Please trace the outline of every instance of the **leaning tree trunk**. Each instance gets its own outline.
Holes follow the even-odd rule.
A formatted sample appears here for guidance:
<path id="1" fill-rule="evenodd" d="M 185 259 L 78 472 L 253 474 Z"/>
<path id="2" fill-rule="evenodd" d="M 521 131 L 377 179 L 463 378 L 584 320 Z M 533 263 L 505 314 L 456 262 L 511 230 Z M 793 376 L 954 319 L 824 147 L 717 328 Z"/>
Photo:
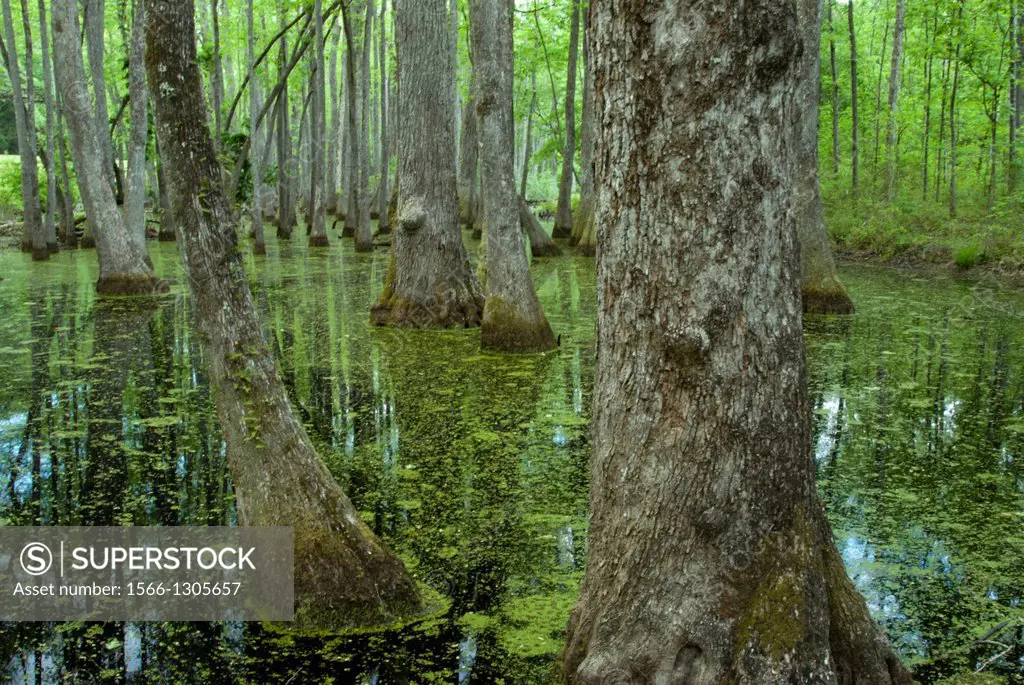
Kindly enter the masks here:
<path id="1" fill-rule="evenodd" d="M 323 13 L 322 0 L 314 0 L 314 72 L 312 76 L 312 101 L 310 109 L 311 175 L 310 181 L 311 189 L 311 223 L 308 241 L 309 246 L 329 246 L 326 223 L 325 152 L 324 148 L 325 120 L 326 115 L 325 96 Z"/>
<path id="2" fill-rule="evenodd" d="M 251 215 L 252 233 L 254 240 L 254 253 L 258 255 L 266 254 L 262 195 L 263 157 L 258 140 L 258 119 L 259 105 L 258 86 L 255 73 L 255 53 L 254 0 L 248 0 L 246 8 L 247 22 L 247 55 L 249 86 L 249 116 L 250 125 L 249 134 L 252 152 L 251 158 L 252 180 L 253 185 Z M 160 182 L 162 193 L 164 184 Z"/>
<path id="3" fill-rule="evenodd" d="M 527 197 L 527 188 L 532 152 L 533 118 L 536 107 L 537 94 L 536 93 L 536 69 L 534 66 L 531 70 L 530 86 L 531 94 L 531 98 L 526 119 L 523 159 L 521 171 L 520 190 L 519 192 L 524 201 Z"/>
<path id="4" fill-rule="evenodd" d="M 210 136 L 195 50 L 192 0 L 169 3 L 160 23 L 152 22 L 148 34 L 147 62 L 151 91 L 154 95 L 158 138 L 162 141 L 172 181 L 174 206 L 180 229 L 181 256 L 191 290 L 205 358 L 225 439 L 241 523 L 256 526 L 280 525 L 295 527 L 296 619 L 299 624 L 335 627 L 387 623 L 421 610 L 417 588 L 397 557 L 376 539 L 319 458 L 291 406 L 255 311 L 227 202 L 220 188 L 220 170 Z"/>
<path id="5" fill-rule="evenodd" d="M 484 349 L 517 352 L 537 352 L 556 348 L 555 337 L 542 309 L 531 280 L 522 231 L 520 227 L 519 201 L 515 186 L 514 159 L 515 149 L 513 119 L 513 0 L 471 0 L 472 24 L 471 29 L 477 86 L 477 114 L 481 147 L 482 184 L 481 188 L 487 244 L 486 249 L 487 272 L 486 295 L 481 331 L 481 344 Z"/>
<path id="6" fill-rule="evenodd" d="M 578 253 L 588 256 L 594 255 L 596 251 L 595 202 L 593 167 L 593 94 L 591 54 L 590 45 L 589 8 L 584 12 L 583 27 L 584 83 L 581 128 L 581 161 L 580 200 L 573 222 L 570 244 L 575 245 Z"/>
<path id="7" fill-rule="evenodd" d="M 471 270 L 459 227 L 454 154 L 454 105 L 451 93 L 453 74 L 448 49 L 449 34 L 444 0 L 398 0 L 395 4 L 396 43 L 401 72 L 398 99 L 399 117 L 397 203 L 392 225 L 391 255 L 385 288 L 371 311 L 371 320 L 378 325 L 421 327 L 469 327 L 479 325 L 484 303 L 479 282 Z"/>
<path id="8" fill-rule="evenodd" d="M 797 98 L 799 105 L 795 110 L 796 138 L 795 196 L 794 205 L 800 249 L 804 311 L 820 313 L 851 313 L 854 305 L 837 275 L 825 225 L 820 194 L 818 141 L 819 125 L 818 109 L 820 85 L 820 55 L 819 48 L 821 20 L 819 0 L 796 0 L 804 47 L 800 62 Z"/>
<path id="9" fill-rule="evenodd" d="M 99 279 L 95 288 L 99 294 L 136 294 L 168 289 L 166 284 L 155 277 L 145 249 L 129 234 L 115 200 L 102 150 L 107 139 L 105 122 L 95 120 L 85 83 L 76 0 L 53 0 L 52 5 L 52 27 L 57 84 L 67 109 L 74 165 L 87 217 L 91 219 L 99 265 Z"/>
<path id="10" fill-rule="evenodd" d="M 130 140 L 125 220 L 127 229 L 141 251 L 146 251 L 146 220 L 145 216 L 146 186 L 145 171 L 148 134 L 148 98 L 144 60 L 145 50 L 145 30 L 147 11 L 147 2 L 137 2 L 130 37 L 129 74 L 130 122 Z"/>
<path id="11" fill-rule="evenodd" d="M 518 199 L 519 222 L 522 230 L 528 235 L 532 257 L 560 256 L 562 251 L 546 232 L 525 201 L 520 195 Z"/>
<path id="12" fill-rule="evenodd" d="M 571 236 L 573 219 L 571 203 L 573 183 L 573 168 L 575 153 L 575 101 L 577 60 L 579 37 L 579 24 L 580 4 L 579 0 L 572 0 L 568 57 L 567 79 L 564 110 L 565 136 L 557 207 L 554 224 L 553 235 L 559 238 L 567 238 Z"/>
<path id="13" fill-rule="evenodd" d="M 801 314 L 798 248 L 792 210 L 795 91 L 799 80 L 800 35 L 794 1 L 756 0 L 727 5 L 668 0 L 637 6 L 628 0 L 609 0 L 593 4 L 594 57 L 599 237 L 597 351 L 592 438 L 589 557 L 580 597 L 569 622 L 562 667 L 569 683 L 704 683 L 888 685 L 910 681 L 845 572 L 815 488 Z M 620 55 L 646 55 L 644 60 L 623 60 Z"/>
<path id="14" fill-rule="evenodd" d="M 372 111 L 370 107 L 370 74 L 371 28 L 373 24 L 374 10 L 373 0 L 366 0 L 366 10 L 362 46 L 360 52 L 360 93 L 361 127 L 358 131 L 359 149 L 357 223 L 355 233 L 355 252 L 369 252 L 373 250 L 373 236 L 370 217 L 371 201 L 369 188 L 370 184 L 370 144 Z"/>
<path id="15" fill-rule="evenodd" d="M 47 245 L 49 253 L 56 253 L 59 249 L 56 231 L 56 211 L 58 203 L 58 187 L 56 175 L 56 151 L 54 133 L 56 118 L 54 99 L 52 60 L 49 43 L 49 30 L 47 24 L 46 0 L 39 0 L 38 5 L 44 96 L 44 102 L 46 113 L 46 148 L 47 152 L 46 169 L 48 190 L 46 212 L 43 218 L 47 240 Z M 62 204 L 67 201 L 62 195 L 59 200 Z"/>
<path id="16" fill-rule="evenodd" d="M 2 7 L 4 22 L 8 72 L 10 77 L 16 129 L 22 171 L 21 178 L 24 229 L 21 246 L 23 251 L 31 252 L 33 260 L 44 260 L 50 258 L 41 218 L 36 157 L 36 148 L 30 133 L 34 128 L 34 103 L 26 103 L 22 88 L 21 70 L 15 37 L 10 0 L 3 0 Z M 28 71 L 26 78 L 31 81 L 32 74 Z"/>

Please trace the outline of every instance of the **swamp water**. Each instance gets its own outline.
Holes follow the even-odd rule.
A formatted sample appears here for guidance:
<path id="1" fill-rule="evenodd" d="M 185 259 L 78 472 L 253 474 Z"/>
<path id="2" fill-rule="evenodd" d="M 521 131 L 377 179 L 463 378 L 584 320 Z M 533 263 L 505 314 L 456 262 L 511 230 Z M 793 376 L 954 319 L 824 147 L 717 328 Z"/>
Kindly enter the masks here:
<path id="1" fill-rule="evenodd" d="M 355 256 L 348 241 L 321 252 L 270 240 L 267 258 L 247 258 L 256 302 L 294 404 L 326 463 L 376 532 L 400 553 L 415 576 L 451 603 L 446 614 L 397 631 L 298 636 L 252 624 L 156 623 L 102 624 L 0 624 L 0 673 L 14 682 L 548 683 L 584 567 L 586 548 L 588 425 L 593 383 L 595 293 L 593 260 L 568 258 L 534 262 L 533 279 L 562 347 L 547 356 L 507 357 L 481 354 L 477 332 L 409 332 L 371 328 L 367 313 L 386 276 L 387 251 Z M 984 670 L 1023 684 L 1024 576 L 1024 293 L 858 266 L 841 272 L 859 309 L 852 318 L 808 318 L 806 327 L 819 482 L 847 568 L 895 644 L 926 682 L 980 666 L 1004 648 L 974 641 L 1004 623 L 992 637 L 1011 649 Z M 43 265 L 12 252 L 0 259 L 0 523 L 12 525 L 219 525 L 236 523 L 230 478 L 174 244 L 149 244 L 158 271 L 177 284 L 171 294 L 147 303 L 94 300 L 95 258 L 91 251 L 63 253 Z"/>

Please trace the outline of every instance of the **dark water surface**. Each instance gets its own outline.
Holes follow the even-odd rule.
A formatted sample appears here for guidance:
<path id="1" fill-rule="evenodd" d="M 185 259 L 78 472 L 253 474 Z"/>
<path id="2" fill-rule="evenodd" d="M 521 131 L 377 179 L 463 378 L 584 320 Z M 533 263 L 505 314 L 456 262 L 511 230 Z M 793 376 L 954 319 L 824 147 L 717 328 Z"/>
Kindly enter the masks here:
<path id="1" fill-rule="evenodd" d="M 309 254 L 302 242 L 268 245 L 268 257 L 248 260 L 256 301 L 294 402 L 321 454 L 373 529 L 399 552 L 418 579 L 448 599 L 448 613 L 401 630 L 343 635 L 298 635 L 249 624 L 0 624 L 0 673 L 17 682 L 548 683 L 584 566 L 586 549 L 588 422 L 593 382 L 595 289 L 593 260 L 565 258 L 535 263 L 533 273 L 543 305 L 563 344 L 556 353 L 524 358 L 481 354 L 477 332 L 399 332 L 369 327 L 367 310 L 384 282 L 387 253 L 357 257 L 350 246 Z M 984 670 L 1024 683 L 1021 642 L 1024 607 L 1024 293 L 861 266 L 842 271 L 859 309 L 852 318 L 809 319 L 806 325 L 820 487 L 849 571 L 899 649 L 929 682 L 959 670 L 975 670 L 1004 647 L 974 641 L 1006 621 L 992 639 L 1011 649 Z M 229 474 L 174 244 L 150 244 L 156 268 L 178 284 L 170 295 L 145 305 L 127 300 L 94 301 L 95 254 L 65 252 L 46 264 L 32 265 L 23 254 L 0 254 L 0 523 L 11 525 L 200 525 L 236 523 Z"/>

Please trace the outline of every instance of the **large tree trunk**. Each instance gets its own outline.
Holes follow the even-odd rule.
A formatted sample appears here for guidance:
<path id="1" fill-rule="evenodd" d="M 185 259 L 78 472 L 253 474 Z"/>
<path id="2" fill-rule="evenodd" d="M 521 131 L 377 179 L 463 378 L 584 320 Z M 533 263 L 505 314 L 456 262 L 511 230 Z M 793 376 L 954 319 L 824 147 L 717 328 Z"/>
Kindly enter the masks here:
<path id="1" fill-rule="evenodd" d="M 48 193 L 46 211 L 43 217 L 48 249 L 51 254 L 59 250 L 56 231 L 56 210 L 59 202 L 63 203 L 65 199 L 62 192 L 58 200 L 59 190 L 56 175 L 56 154 L 54 132 L 56 116 L 55 112 L 52 64 L 52 57 L 49 44 L 49 30 L 47 24 L 46 0 L 39 0 L 38 5 L 44 96 L 44 103 L 46 111 L 46 147 L 47 153 L 46 168 Z M 66 192 L 71 192 L 68 187 Z"/>
<path id="2" fill-rule="evenodd" d="M 34 136 L 34 103 L 24 95 L 10 0 L 3 0 L 2 7 L 4 21 L 6 64 L 11 83 L 17 137 L 22 172 L 21 181 L 24 226 L 21 247 L 23 251 L 31 252 L 33 260 L 44 260 L 50 258 L 40 211 L 36 151 Z M 30 83 L 32 79 L 31 69 L 26 71 L 26 81 Z M 26 62 L 32 64 L 30 55 Z"/>
<path id="3" fill-rule="evenodd" d="M 471 78 L 470 90 L 463 107 L 458 164 L 458 181 L 459 221 L 463 226 L 472 227 L 476 223 L 477 193 L 477 180 L 479 160 L 479 144 L 477 132 L 478 126 L 475 95 L 476 85 L 475 76 Z"/>
<path id="4" fill-rule="evenodd" d="M 137 1 L 130 36 L 129 72 L 130 130 L 128 173 L 125 219 L 126 227 L 141 251 L 146 252 L 146 219 L 145 215 L 146 187 L 145 171 L 149 121 L 147 108 L 148 98 L 144 60 L 145 50 L 145 31 L 147 11 L 145 2 Z"/>
<path id="5" fill-rule="evenodd" d="M 396 41 L 400 71 L 398 102 L 399 116 L 397 202 L 392 228 L 391 254 L 386 285 L 370 314 L 374 324 L 428 328 L 478 326 L 484 305 L 479 281 L 470 269 L 458 222 L 458 203 L 455 178 L 454 109 L 451 93 L 453 74 L 448 53 L 449 34 L 444 0 L 400 0 L 395 3 Z"/>
<path id="6" fill-rule="evenodd" d="M 315 452 L 302 425 L 295 416 L 256 315 L 226 201 L 220 189 L 220 173 L 208 127 L 194 45 L 193 1 L 170 2 L 161 22 L 149 24 L 147 62 L 151 89 L 155 99 L 158 138 L 162 139 L 172 180 L 172 197 L 179 224 L 182 261 L 187 274 L 220 423 L 224 431 L 240 521 L 245 525 L 283 525 L 295 528 L 296 620 L 300 625 L 355 626 L 389 622 L 421 610 L 417 589 L 398 558 L 371 533 Z"/>
<path id="7" fill-rule="evenodd" d="M 472 24 L 472 47 L 477 86 L 477 114 L 481 146 L 482 177 L 481 190 L 487 243 L 486 250 L 487 273 L 486 298 L 481 329 L 481 344 L 484 349 L 517 352 L 537 352 L 555 348 L 556 341 L 536 295 L 531 279 L 520 222 L 520 208 L 515 186 L 514 161 L 515 147 L 513 121 L 513 0 L 471 0 Z"/>
<path id="8" fill-rule="evenodd" d="M 361 127 L 358 132 L 359 140 L 359 165 L 358 204 L 357 209 L 358 215 L 355 236 L 355 251 L 360 252 L 368 252 L 373 250 L 373 236 L 370 218 L 370 144 L 372 111 L 370 107 L 370 71 L 371 29 L 373 24 L 374 10 L 373 0 L 366 0 L 366 10 L 362 46 L 360 52 L 360 79 Z"/>
<path id="9" fill-rule="evenodd" d="M 95 120 L 85 83 L 76 0 L 55 0 L 51 3 L 55 66 L 58 87 L 64 98 L 71 135 L 71 145 L 78 182 L 86 212 L 92 223 L 99 266 L 99 279 L 96 286 L 97 292 L 103 294 L 135 294 L 167 289 L 167 284 L 158 280 L 151 269 L 145 249 L 129 234 L 116 203 L 109 179 L 109 169 L 104 160 L 102 150 L 107 139 L 105 123 Z"/>
<path id="10" fill-rule="evenodd" d="M 378 228 L 378 233 L 387 233 L 391 231 L 388 219 L 388 205 L 390 197 L 389 179 L 390 173 L 390 152 L 388 132 L 388 122 L 389 110 L 386 37 L 387 35 L 385 18 L 386 14 L 387 0 L 382 0 L 379 21 L 379 68 L 381 113 L 380 134 L 381 156 L 381 172 L 379 185 Z"/>
<path id="11" fill-rule="evenodd" d="M 851 188 L 855 201 L 859 192 L 859 129 L 860 125 L 859 116 L 857 58 L 855 35 L 854 0 L 847 0 L 848 30 L 850 46 L 851 98 L 852 131 L 851 148 Z"/>
<path id="12" fill-rule="evenodd" d="M 796 139 L 795 196 L 794 205 L 799 243 L 804 311 L 819 313 L 849 313 L 853 311 L 853 303 L 838 278 L 824 220 L 820 194 L 819 164 L 818 155 L 820 68 L 820 53 L 819 48 L 821 21 L 819 0 L 796 0 L 804 48 L 800 62 L 799 77 L 796 94 L 799 105 L 795 110 L 797 134 Z"/>
<path id="13" fill-rule="evenodd" d="M 558 201 L 553 232 L 554 237 L 567 238 L 571 236 L 573 218 L 571 203 L 573 183 L 573 165 L 575 154 L 575 107 L 576 73 L 579 36 L 579 24 L 580 4 L 579 0 L 572 0 L 568 56 L 567 79 L 565 94 L 564 113 L 565 137 L 559 186 Z"/>
<path id="14" fill-rule="evenodd" d="M 254 0 L 248 0 L 246 8 L 247 30 L 247 54 L 249 89 L 249 136 L 251 143 L 251 162 L 253 189 L 252 197 L 251 218 L 255 254 L 266 254 L 265 242 L 262 194 L 263 158 L 261 147 L 258 143 L 258 127 L 259 95 L 255 72 L 255 55 Z M 161 192 L 163 193 L 163 185 L 161 181 Z"/>
<path id="15" fill-rule="evenodd" d="M 580 597 L 569 622 L 562 668 L 569 683 L 711 683 L 891 685 L 910 681 L 846 576 L 815 488 L 801 314 L 798 246 L 792 211 L 795 117 L 801 38 L 793 0 L 754 0 L 732 5 L 666 0 L 638 7 L 627 0 L 611 0 L 593 4 L 597 112 L 596 143 L 599 226 L 597 355 L 592 434 L 589 557 Z M 623 60 L 620 55 L 646 55 L 644 60 Z"/>
<path id="16" fill-rule="evenodd" d="M 311 174 L 310 178 L 311 196 L 311 225 L 308 241 L 310 246 L 329 246 L 326 223 L 325 152 L 324 145 L 326 106 L 325 94 L 323 13 L 322 0 L 314 0 L 314 59 L 312 79 L 312 99 L 309 116 L 310 130 Z"/>
<path id="17" fill-rule="evenodd" d="M 887 168 L 887 179 L 886 194 L 890 203 L 895 199 L 897 175 L 897 121 L 904 33 L 906 6 L 906 0 L 897 0 L 896 13 L 894 24 L 892 54 L 889 82 L 888 101 L 888 116 L 886 146 Z"/>
<path id="18" fill-rule="evenodd" d="M 590 48 L 589 5 L 583 16 L 583 31 L 584 81 L 581 129 L 581 171 L 579 204 L 573 222 L 570 244 L 575 246 L 578 253 L 589 256 L 596 253 L 595 198 L 593 167 L 594 162 L 593 147 L 593 93 L 591 56 L 592 52 Z"/>

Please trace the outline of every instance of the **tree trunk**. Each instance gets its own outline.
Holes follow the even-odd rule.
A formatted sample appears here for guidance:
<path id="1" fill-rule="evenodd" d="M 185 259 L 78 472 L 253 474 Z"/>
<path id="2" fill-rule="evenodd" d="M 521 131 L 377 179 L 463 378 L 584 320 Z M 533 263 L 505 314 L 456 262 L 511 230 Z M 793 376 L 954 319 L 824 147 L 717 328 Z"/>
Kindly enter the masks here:
<path id="1" fill-rule="evenodd" d="M 949 108 L 950 152 L 949 216 L 956 218 L 957 213 L 957 160 L 958 128 L 956 104 L 959 82 L 961 44 L 958 40 L 953 60 L 953 75 Z M 962 17 L 962 4 L 959 12 Z"/>
<path id="2" fill-rule="evenodd" d="M 946 108 L 948 100 L 948 84 L 951 67 L 950 60 L 947 58 L 943 60 L 942 79 L 942 91 L 940 101 L 940 116 L 938 140 L 938 146 L 936 158 L 935 201 L 938 202 L 944 179 L 943 173 L 945 160 L 944 159 L 946 112 Z"/>
<path id="3" fill-rule="evenodd" d="M 929 183 L 929 163 L 932 96 L 932 82 L 934 58 L 930 42 L 935 39 L 936 32 L 934 29 L 929 37 L 926 24 L 926 30 L 925 34 L 926 42 L 929 46 L 925 68 L 925 100 L 922 143 L 923 153 L 922 176 L 922 199 L 927 202 Z M 937 29 L 938 14 L 936 10 L 933 26 Z"/>
<path id="4" fill-rule="evenodd" d="M 358 216 L 355 234 L 355 251 L 360 252 L 371 252 L 373 248 L 373 236 L 370 217 L 370 144 L 372 111 L 370 107 L 370 67 L 371 35 L 374 13 L 373 0 L 366 0 L 366 10 L 361 51 L 360 74 L 361 128 L 358 133 L 359 139 L 359 157 Z"/>
<path id="5" fill-rule="evenodd" d="M 63 125 L 65 106 L 55 78 L 56 139 L 61 170 L 61 184 L 64 190 L 62 200 L 62 228 L 64 245 L 70 249 L 77 248 L 78 240 L 75 225 L 74 208 L 71 182 L 65 145 L 64 127 Z"/>
<path id="6" fill-rule="evenodd" d="M 896 192 L 897 160 L 897 130 L 898 108 L 900 85 L 900 71 L 903 52 L 903 46 L 906 4 L 906 0 L 897 0 L 896 14 L 894 23 L 892 55 L 889 83 L 888 102 L 888 117 L 886 151 L 887 161 L 887 197 L 890 203 L 894 201 Z"/>
<path id="7" fill-rule="evenodd" d="M 39 0 L 38 5 L 44 96 L 44 103 L 46 111 L 46 148 L 47 152 L 46 169 L 48 190 L 46 212 L 43 218 L 49 253 L 56 253 L 59 249 L 57 239 L 55 218 L 59 191 L 56 176 L 56 154 L 54 134 L 55 117 L 52 59 L 49 44 L 49 33 L 45 0 Z M 59 200 L 64 201 L 63 193 Z"/>
<path id="8" fill-rule="evenodd" d="M 596 94 L 596 177 L 599 183 L 598 336 L 592 436 L 589 555 L 580 597 L 568 625 L 562 672 L 571 684 L 619 683 L 893 684 L 910 682 L 847 576 L 815 489 L 811 423 L 802 337 L 798 248 L 792 211 L 796 91 L 800 76 L 800 36 L 795 5 L 792 1 L 758 0 L 727 6 L 666 0 L 642 7 L 619 0 L 592 5 Z M 680 17 L 696 29 L 680 41 Z M 646 55 L 646 60 L 624 60 L 621 55 Z"/>
<path id="9" fill-rule="evenodd" d="M 151 87 L 155 100 L 158 137 L 163 141 L 174 186 L 174 207 L 181 229 L 182 263 L 187 274 L 220 423 L 224 431 L 240 522 L 255 526 L 282 525 L 295 527 L 296 623 L 328 627 L 357 626 L 391 622 L 422 609 L 417 589 L 398 558 L 375 538 L 318 457 L 302 425 L 297 421 L 256 315 L 226 201 L 220 188 L 220 173 L 202 104 L 202 87 L 195 54 L 192 0 L 169 4 L 162 27 L 154 21 L 149 28 L 147 62 Z"/>
<path id="10" fill-rule="evenodd" d="M 16 128 L 22 173 L 21 182 L 24 227 L 21 245 L 22 251 L 31 252 L 33 260 L 45 260 L 50 258 L 40 212 L 36 149 L 32 134 L 34 130 L 34 103 L 24 95 L 10 0 L 3 0 L 2 6 L 4 22 L 7 60 L 6 66 L 10 77 Z M 32 82 L 32 71 L 26 70 L 26 82 Z M 31 64 L 31 56 L 26 61 Z"/>
<path id="11" fill-rule="evenodd" d="M 336 26 L 332 34 L 332 42 L 328 80 L 329 84 L 330 116 L 327 135 L 328 141 L 328 146 L 326 166 L 326 191 L 327 195 L 326 206 L 327 213 L 332 215 L 337 212 L 338 202 L 338 145 L 339 119 L 338 115 L 339 105 L 339 88 L 337 70 L 341 31 L 340 27 Z"/>
<path id="12" fill-rule="evenodd" d="M 252 232 L 254 239 L 254 252 L 258 255 L 266 253 L 263 217 L 262 186 L 263 167 L 260 146 L 256 144 L 258 133 L 257 121 L 259 106 L 258 100 L 259 96 L 255 72 L 255 51 L 254 0 L 248 0 L 246 8 L 247 30 L 247 55 L 249 86 L 249 119 L 250 123 L 249 136 L 252 143 L 251 167 L 252 171 L 253 188 L 251 214 Z M 161 192 L 164 185 L 161 181 Z"/>
<path id="13" fill-rule="evenodd" d="M 513 121 L 513 0 L 471 0 L 472 26 L 472 46 L 477 86 L 477 115 L 481 145 L 482 184 L 481 189 L 487 243 L 486 250 L 487 273 L 486 296 L 481 331 L 481 344 L 484 349 L 515 352 L 538 352 L 556 348 L 556 340 L 539 302 L 531 280 L 520 220 L 520 208 L 515 186 L 514 160 L 515 148 Z"/>
<path id="14" fill-rule="evenodd" d="M 105 0 L 86 0 L 85 31 L 95 110 L 95 120 L 106 172 L 105 177 L 111 185 L 116 198 L 119 194 L 115 186 L 117 176 L 113 160 L 113 145 L 108 124 L 110 120 L 107 99 L 107 93 L 104 66 L 105 45 L 104 40 L 105 16 Z M 89 229 L 96 227 L 90 222 Z"/>
<path id="15" fill-rule="evenodd" d="M 64 104 L 69 114 L 68 121 L 71 134 L 71 145 L 77 177 L 87 217 L 91 217 L 99 266 L 99 278 L 96 288 L 99 294 L 135 294 L 167 289 L 167 284 L 157 279 L 150 266 L 148 256 L 128 232 L 116 203 L 109 179 L 109 169 L 104 160 L 102 150 L 108 140 L 104 123 L 95 119 L 85 84 L 76 0 L 54 0 L 51 4 L 55 67 L 58 87 L 64 98 Z"/>
<path id="16" fill-rule="evenodd" d="M 295 200 L 293 193 L 294 177 L 296 173 L 296 166 L 292 154 L 291 129 L 289 119 L 289 99 L 287 78 L 288 58 L 287 37 L 283 35 L 279 40 L 279 83 L 281 87 L 276 101 L 277 113 L 277 150 L 278 172 L 278 216 L 277 235 L 278 239 L 290 239 L 296 223 Z M 282 4 L 280 8 L 280 21 L 282 30 L 286 24 Z"/>
<path id="17" fill-rule="evenodd" d="M 584 80 L 581 128 L 581 161 L 580 200 L 573 222 L 570 244 L 576 246 L 578 253 L 589 256 L 596 253 L 596 232 L 594 224 L 595 214 L 595 197 L 593 167 L 593 94 L 589 20 L 589 6 L 583 17 L 583 34 Z"/>
<path id="18" fill-rule="evenodd" d="M 562 256 L 562 251 L 546 232 L 525 201 L 520 195 L 518 202 L 519 221 L 522 229 L 529 238 L 531 253 L 533 257 Z"/>
<path id="19" fill-rule="evenodd" d="M 459 228 L 454 149 L 454 105 L 451 95 L 452 70 L 448 53 L 449 32 L 447 25 L 446 0 L 398 0 L 395 4 L 395 35 L 400 67 L 398 99 L 398 159 L 397 202 L 392 228 L 391 256 L 385 288 L 371 311 L 371 319 L 374 324 L 428 328 L 472 327 L 479 325 L 484 303 L 479 282 L 470 268 Z"/>
<path id="20" fill-rule="evenodd" d="M 381 113 L 380 135 L 381 143 L 381 173 L 379 185 L 378 233 L 386 233 L 390 232 L 388 217 L 388 206 L 390 195 L 389 181 L 390 169 L 390 152 L 388 132 L 389 101 L 388 90 L 386 34 L 386 25 L 385 18 L 386 14 L 387 0 L 382 0 L 381 5 L 379 24 L 379 66 Z"/>
<path id="21" fill-rule="evenodd" d="M 146 2 L 137 1 L 130 36 L 129 65 L 130 131 L 128 173 L 125 219 L 126 227 L 141 252 L 146 252 L 146 219 L 145 215 L 146 187 L 145 171 L 149 121 L 147 108 L 148 100 L 144 59 L 145 51 Z"/>
<path id="22" fill-rule="evenodd" d="M 579 0 L 572 0 L 571 11 L 567 75 L 564 109 L 565 135 L 565 145 L 563 150 L 557 209 L 554 223 L 553 236 L 559 238 L 570 238 L 572 230 L 572 209 L 571 205 L 573 182 L 573 165 L 575 153 L 575 104 L 576 72 L 579 37 L 579 24 L 580 4 Z"/>
<path id="23" fill-rule="evenodd" d="M 346 6 L 343 10 L 343 23 L 346 45 L 346 75 L 345 92 L 347 99 L 346 109 L 347 115 L 345 138 L 347 145 L 345 174 L 347 191 L 345 216 L 343 232 L 343 237 L 354 237 L 358 223 L 359 187 L 359 141 L 360 131 L 358 123 L 358 107 L 356 51 L 352 21 L 350 13 L 354 8 Z"/>
<path id="24" fill-rule="evenodd" d="M 850 48 L 851 92 L 852 138 L 851 147 L 851 188 L 855 201 L 859 192 L 859 128 L 860 124 L 859 117 L 857 59 L 855 37 L 854 0 L 847 0 L 848 27 Z"/>
<path id="25" fill-rule="evenodd" d="M 830 65 L 832 82 L 831 87 L 832 151 L 832 176 L 838 176 L 840 167 L 839 97 L 839 88 L 836 47 L 835 40 L 835 30 L 832 13 L 833 0 L 826 0 L 829 30 Z"/>
<path id="26" fill-rule="evenodd" d="M 222 113 L 224 97 L 223 75 L 221 54 L 219 6 L 221 0 L 210 0 L 212 23 L 213 45 L 213 62 L 211 76 L 211 104 L 214 116 L 214 144 L 216 149 L 220 148 L 224 131 L 222 127 Z"/>
<path id="27" fill-rule="evenodd" d="M 880 157 L 881 145 L 880 123 L 881 117 L 881 91 L 884 69 L 884 59 L 887 49 L 890 26 L 886 17 L 880 56 L 878 60 L 878 73 L 876 81 L 876 96 L 874 110 L 874 148 L 871 167 L 873 191 L 877 181 L 877 170 Z M 888 11 L 888 0 L 886 0 L 886 11 Z"/>
<path id="28" fill-rule="evenodd" d="M 471 227 L 476 223 L 477 187 L 476 183 L 479 160 L 478 124 L 476 109 L 476 83 L 474 74 L 471 78 L 470 90 L 463 107 L 461 134 L 459 146 L 458 181 L 459 219 L 462 225 Z"/>
<path id="29" fill-rule="evenodd" d="M 532 155 L 533 119 L 536 106 L 537 95 L 536 90 L 536 68 L 531 68 L 531 96 L 529 108 L 526 120 L 523 159 L 521 171 L 520 196 L 525 200 L 527 197 L 527 186 L 529 175 L 529 171 Z"/>
<path id="30" fill-rule="evenodd" d="M 796 95 L 798 105 L 795 110 L 796 123 L 795 188 L 794 208 L 800 252 L 802 279 L 803 307 L 805 312 L 824 313 L 851 313 L 854 305 L 837 275 L 825 225 L 821 201 L 818 156 L 820 73 L 820 0 L 797 0 L 797 10 L 804 47 L 799 68 Z"/>
<path id="31" fill-rule="evenodd" d="M 314 59 L 312 79 L 312 99 L 309 116 L 310 131 L 311 173 L 310 179 L 311 195 L 311 228 L 308 241 L 310 246 L 329 246 L 326 223 L 325 152 L 324 143 L 326 110 L 323 17 L 322 0 L 314 0 Z"/>

